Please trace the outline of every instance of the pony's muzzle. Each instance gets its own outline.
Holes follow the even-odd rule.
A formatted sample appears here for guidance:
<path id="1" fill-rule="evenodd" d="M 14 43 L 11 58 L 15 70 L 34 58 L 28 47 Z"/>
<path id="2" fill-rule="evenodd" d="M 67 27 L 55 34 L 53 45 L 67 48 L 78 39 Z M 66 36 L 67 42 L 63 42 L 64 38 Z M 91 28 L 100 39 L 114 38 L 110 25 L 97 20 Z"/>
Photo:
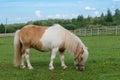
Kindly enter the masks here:
<path id="1" fill-rule="evenodd" d="M 85 70 L 85 66 L 83 65 L 76 65 L 76 67 L 78 71 L 82 71 Z"/>

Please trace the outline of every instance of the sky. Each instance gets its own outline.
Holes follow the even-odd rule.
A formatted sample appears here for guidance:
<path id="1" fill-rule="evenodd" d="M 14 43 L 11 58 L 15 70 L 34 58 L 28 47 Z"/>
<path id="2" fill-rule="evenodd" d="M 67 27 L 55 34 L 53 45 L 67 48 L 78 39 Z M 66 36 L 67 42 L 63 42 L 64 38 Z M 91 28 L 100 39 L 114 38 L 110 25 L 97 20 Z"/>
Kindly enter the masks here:
<path id="1" fill-rule="evenodd" d="M 91 16 L 94 17 L 102 15 L 100 14 L 102 13 L 106 14 L 108 9 L 110 9 L 113 15 L 115 11 L 116 8 L 120 9 L 120 0 L 0 0 L 0 23 L 6 24 L 6 20 L 7 20 L 7 24 L 20 23 L 25 23 L 29 21 L 40 20 L 53 19 L 68 19 L 75 18 L 79 15 L 83 15 L 85 17 Z"/>

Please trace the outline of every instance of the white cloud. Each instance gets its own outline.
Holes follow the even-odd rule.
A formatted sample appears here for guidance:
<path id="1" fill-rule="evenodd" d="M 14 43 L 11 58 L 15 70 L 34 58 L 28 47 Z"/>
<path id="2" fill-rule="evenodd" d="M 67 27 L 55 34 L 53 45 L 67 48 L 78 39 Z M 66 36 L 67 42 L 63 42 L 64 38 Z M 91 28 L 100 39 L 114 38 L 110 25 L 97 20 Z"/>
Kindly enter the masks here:
<path id="1" fill-rule="evenodd" d="M 18 17 L 15 19 L 19 21 L 27 19 L 27 17 Z"/>
<path id="2" fill-rule="evenodd" d="M 22 20 L 22 18 L 21 17 L 17 17 L 16 20 Z"/>
<path id="3" fill-rule="evenodd" d="M 40 10 L 36 10 L 35 13 L 36 17 L 40 17 L 38 18 L 42 17 Z"/>
<path id="4" fill-rule="evenodd" d="M 56 14 L 54 15 L 48 15 L 48 18 L 54 18 L 52 19 L 56 18 L 60 19 L 67 18 L 69 16 L 65 14 Z"/>
<path id="5" fill-rule="evenodd" d="M 99 11 L 96 11 L 94 12 L 95 16 L 98 16 L 96 17 L 100 16 L 100 12 Z"/>
<path id="6" fill-rule="evenodd" d="M 56 14 L 55 17 L 58 18 L 62 18 L 63 16 L 64 15 Z"/>
<path id="7" fill-rule="evenodd" d="M 85 10 L 91 10 L 91 9 L 88 5 L 87 7 L 86 5 Z"/>
<path id="8" fill-rule="evenodd" d="M 75 18 L 79 15 L 77 14 L 56 14 L 52 15 L 48 15 L 47 18 L 56 19 L 68 19 Z"/>
<path id="9" fill-rule="evenodd" d="M 96 8 L 93 8 L 89 6 L 87 6 L 86 5 L 85 10 L 96 10 Z"/>
<path id="10" fill-rule="evenodd" d="M 22 20 L 33 19 L 33 17 L 27 16 L 25 17 L 24 15 L 23 17 L 19 17 L 15 18 L 15 20 L 22 21 Z"/>
<path id="11" fill-rule="evenodd" d="M 71 18 L 75 18 L 79 15 L 77 14 L 73 14 L 72 13 Z"/>

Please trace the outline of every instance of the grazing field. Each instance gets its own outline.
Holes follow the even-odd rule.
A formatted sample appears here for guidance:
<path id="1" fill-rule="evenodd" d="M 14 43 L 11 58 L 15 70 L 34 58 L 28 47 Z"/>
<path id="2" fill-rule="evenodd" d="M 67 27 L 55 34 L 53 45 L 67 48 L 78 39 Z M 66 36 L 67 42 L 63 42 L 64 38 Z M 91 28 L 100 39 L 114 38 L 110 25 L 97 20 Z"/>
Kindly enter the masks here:
<path id="1" fill-rule="evenodd" d="M 0 79 L 3 80 L 119 80 L 120 78 L 120 36 L 94 36 L 92 37 L 81 37 L 81 38 L 88 48 L 89 50 L 89 58 L 86 64 L 86 68 L 85 71 L 79 72 L 81 71 L 77 71 L 73 64 L 73 55 L 70 53 L 66 51 L 65 57 L 65 61 L 68 66 L 68 69 L 64 71 L 61 67 L 60 65 L 59 54 L 57 55 L 54 63 L 55 69 L 54 71 L 49 71 L 48 67 L 50 59 L 50 52 L 40 52 L 33 49 L 31 49 L 31 53 L 30 58 L 32 66 L 33 64 L 34 70 L 30 70 L 26 69 L 23 70 L 15 67 L 13 65 L 13 58 L 14 54 L 13 43 L 13 37 L 0 37 Z"/>

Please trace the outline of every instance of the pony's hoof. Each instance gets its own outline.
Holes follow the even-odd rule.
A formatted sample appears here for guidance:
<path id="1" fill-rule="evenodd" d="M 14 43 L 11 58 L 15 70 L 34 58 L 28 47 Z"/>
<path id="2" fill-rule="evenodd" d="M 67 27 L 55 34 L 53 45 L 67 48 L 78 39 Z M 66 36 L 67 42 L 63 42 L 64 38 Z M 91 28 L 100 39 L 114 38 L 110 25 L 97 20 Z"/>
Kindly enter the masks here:
<path id="1" fill-rule="evenodd" d="M 55 70 L 53 69 L 55 68 L 50 66 L 49 69 L 51 71 Z"/>
<path id="2" fill-rule="evenodd" d="M 32 66 L 27 68 L 30 70 L 33 70 L 33 67 Z"/>
<path id="3" fill-rule="evenodd" d="M 25 69 L 27 67 L 25 65 L 21 65 L 20 67 L 21 69 Z"/>
<path id="4" fill-rule="evenodd" d="M 68 67 L 67 66 L 63 66 L 63 70 L 66 70 Z"/>

